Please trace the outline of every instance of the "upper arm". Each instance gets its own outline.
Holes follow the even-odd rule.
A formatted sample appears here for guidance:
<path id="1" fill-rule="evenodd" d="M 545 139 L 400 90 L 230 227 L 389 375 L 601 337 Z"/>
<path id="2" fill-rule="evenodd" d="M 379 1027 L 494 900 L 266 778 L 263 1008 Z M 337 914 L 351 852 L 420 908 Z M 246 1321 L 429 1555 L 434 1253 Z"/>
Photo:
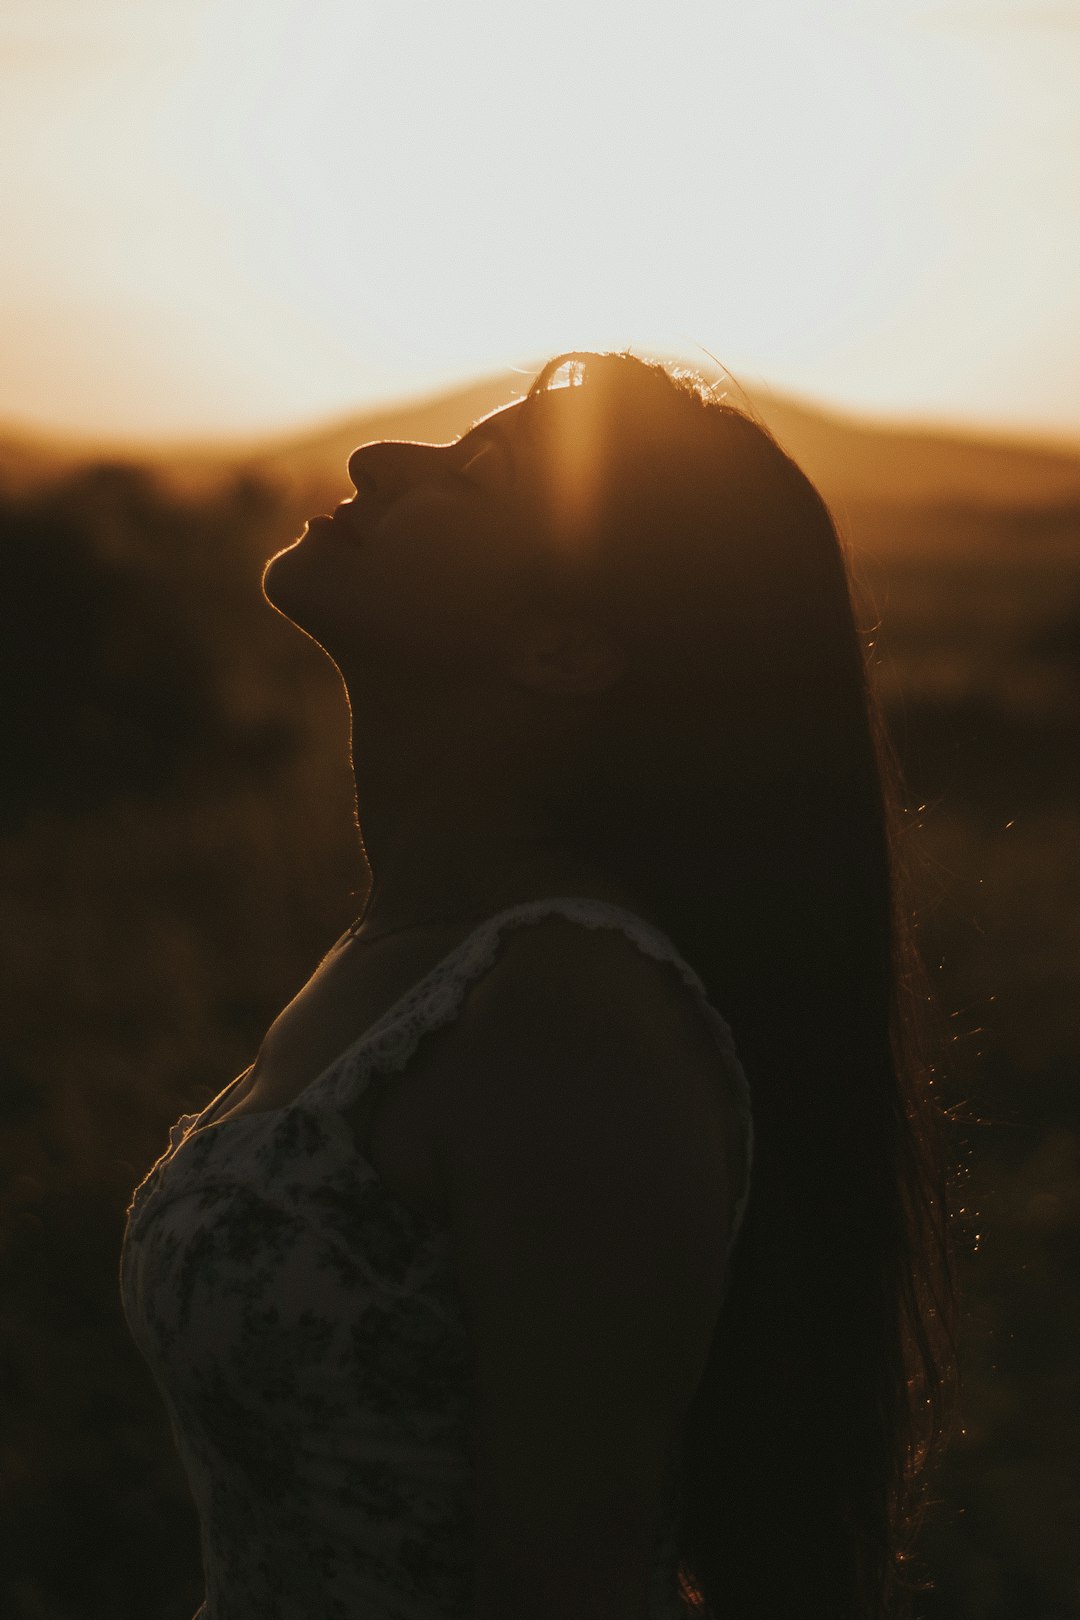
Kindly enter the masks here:
<path id="1" fill-rule="evenodd" d="M 546 920 L 512 932 L 495 967 L 478 983 L 467 1003 L 460 1068 L 441 1148 L 455 1269 L 478 1374 L 478 1620 L 500 1620 L 506 1613 L 546 1620 L 638 1620 L 644 1603 L 669 1454 L 704 1367 L 717 1312 L 729 1231 L 728 1145 L 718 1082 L 719 1059 L 701 1010 L 669 965 L 648 959 L 621 933 Z"/>

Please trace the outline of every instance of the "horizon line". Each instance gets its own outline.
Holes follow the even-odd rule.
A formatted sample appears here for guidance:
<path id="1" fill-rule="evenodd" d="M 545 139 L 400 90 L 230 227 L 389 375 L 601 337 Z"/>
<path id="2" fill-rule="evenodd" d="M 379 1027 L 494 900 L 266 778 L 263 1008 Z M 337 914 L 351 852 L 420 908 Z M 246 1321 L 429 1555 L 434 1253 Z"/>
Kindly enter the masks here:
<path id="1" fill-rule="evenodd" d="M 434 406 L 476 389 L 503 382 L 518 369 L 509 367 L 487 372 L 464 373 L 457 383 L 418 392 L 385 395 L 376 401 L 259 429 L 224 431 L 208 435 L 192 433 L 144 436 L 129 432 L 97 434 L 7 415 L 0 417 L 0 449 L 20 447 L 79 458 L 122 457 L 143 461 L 199 459 L 228 460 L 263 456 L 274 449 L 339 431 L 350 422 L 401 411 Z M 1072 436 L 1064 428 L 1042 429 L 1024 421 L 882 410 L 845 404 L 814 394 L 727 372 L 755 407 L 773 402 L 840 421 L 846 426 L 916 437 L 923 436 L 1072 457 L 1080 456 L 1080 425 Z M 667 364 L 684 367 L 691 364 L 681 355 L 655 355 Z M 706 376 L 710 368 L 696 364 L 691 367 Z M 722 377 L 727 368 L 716 368 Z"/>

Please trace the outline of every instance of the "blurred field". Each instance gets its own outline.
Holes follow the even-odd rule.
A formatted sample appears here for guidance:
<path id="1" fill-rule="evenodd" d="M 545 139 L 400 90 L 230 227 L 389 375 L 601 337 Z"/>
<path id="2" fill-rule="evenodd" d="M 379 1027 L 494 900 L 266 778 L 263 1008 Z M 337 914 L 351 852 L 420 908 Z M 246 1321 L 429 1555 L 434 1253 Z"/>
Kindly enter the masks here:
<path id="1" fill-rule="evenodd" d="M 3 906 L 0 1233 L 5 1304 L 0 1332 L 0 1613 L 24 1620 L 189 1620 L 201 1596 L 195 1524 L 159 1400 L 119 1313 L 116 1273 L 125 1205 L 180 1112 L 200 1107 L 250 1061 L 267 1024 L 360 906 L 364 876 L 353 838 L 344 702 L 331 669 L 260 600 L 262 562 L 296 533 L 299 517 L 347 493 L 333 435 L 291 453 L 185 469 L 55 461 L 22 480 L 0 453 L 5 765 L 0 800 Z M 875 638 L 879 675 L 908 778 L 922 945 L 951 1033 L 942 1090 L 960 1108 L 956 1147 L 964 1168 L 964 1434 L 937 1478 L 921 1552 L 937 1587 L 920 1620 L 1061 1620 L 1080 1615 L 1080 1484 L 1077 1479 L 1080 1207 L 1080 464 L 1058 459 L 1020 488 L 986 446 L 954 487 L 908 486 L 895 447 L 846 483 L 814 466 L 852 544 L 863 628 Z M 487 405 L 470 394 L 404 429 L 397 420 L 350 436 L 450 437 Z M 974 465 L 1002 472 L 971 495 Z"/>

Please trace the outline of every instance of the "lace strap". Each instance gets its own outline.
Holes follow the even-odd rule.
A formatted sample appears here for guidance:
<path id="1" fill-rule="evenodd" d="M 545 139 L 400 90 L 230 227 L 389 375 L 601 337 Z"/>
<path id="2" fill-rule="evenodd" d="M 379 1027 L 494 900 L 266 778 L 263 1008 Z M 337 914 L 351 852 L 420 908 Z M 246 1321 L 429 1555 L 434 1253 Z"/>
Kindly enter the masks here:
<path id="1" fill-rule="evenodd" d="M 627 908 L 589 897 L 547 897 L 511 906 L 483 921 L 450 953 L 388 1009 L 351 1053 L 353 1060 L 338 1068 L 333 1100 L 340 1105 L 348 1101 L 368 1069 L 391 1071 L 404 1067 L 424 1034 L 450 1023 L 459 1011 L 469 985 L 494 963 L 504 930 L 557 913 L 592 929 L 603 926 L 621 928 L 650 956 L 675 962 L 684 980 L 704 996 L 705 988 L 699 977 L 678 953 L 666 935 Z"/>
<path id="2" fill-rule="evenodd" d="M 717 1043 L 724 1056 L 726 1071 L 734 1083 L 736 1101 L 744 1138 L 746 1173 L 743 1188 L 735 1206 L 735 1230 L 741 1221 L 749 1193 L 750 1167 L 753 1155 L 753 1127 L 749 1085 L 736 1052 L 732 1032 L 725 1019 L 710 1002 L 705 984 L 665 933 L 634 912 L 614 903 L 590 897 L 557 896 L 519 903 L 488 918 L 407 993 L 383 1017 L 356 1048 L 349 1052 L 333 1076 L 332 1102 L 337 1107 L 345 1107 L 357 1097 L 374 1072 L 394 1072 L 403 1069 L 425 1034 L 451 1023 L 459 1012 L 470 984 L 494 963 L 503 931 L 556 913 L 591 929 L 602 927 L 617 928 L 633 940 L 647 956 L 674 964 L 686 984 L 697 994 L 710 1020 Z"/>

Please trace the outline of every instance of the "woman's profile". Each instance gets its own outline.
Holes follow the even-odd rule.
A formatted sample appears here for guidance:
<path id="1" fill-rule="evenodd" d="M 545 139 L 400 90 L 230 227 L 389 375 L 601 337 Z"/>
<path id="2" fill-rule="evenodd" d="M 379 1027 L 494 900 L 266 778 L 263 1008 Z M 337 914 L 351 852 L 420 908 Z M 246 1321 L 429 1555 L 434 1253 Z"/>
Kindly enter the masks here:
<path id="1" fill-rule="evenodd" d="M 253 1063 L 198 1114 L 182 1117 L 129 1209 L 121 1267 L 123 1308 L 165 1400 L 200 1519 L 208 1620 L 906 1620 L 918 1583 L 910 1573 L 928 1463 L 947 1439 L 957 1325 L 943 1112 L 935 1099 L 903 858 L 901 780 L 855 620 L 846 552 L 822 496 L 765 428 L 689 372 L 619 352 L 553 357 L 526 393 L 448 444 L 369 442 L 348 463 L 356 494 L 266 564 L 265 597 L 333 660 L 349 698 L 358 825 L 369 881 L 363 912 L 270 1026 Z"/>

